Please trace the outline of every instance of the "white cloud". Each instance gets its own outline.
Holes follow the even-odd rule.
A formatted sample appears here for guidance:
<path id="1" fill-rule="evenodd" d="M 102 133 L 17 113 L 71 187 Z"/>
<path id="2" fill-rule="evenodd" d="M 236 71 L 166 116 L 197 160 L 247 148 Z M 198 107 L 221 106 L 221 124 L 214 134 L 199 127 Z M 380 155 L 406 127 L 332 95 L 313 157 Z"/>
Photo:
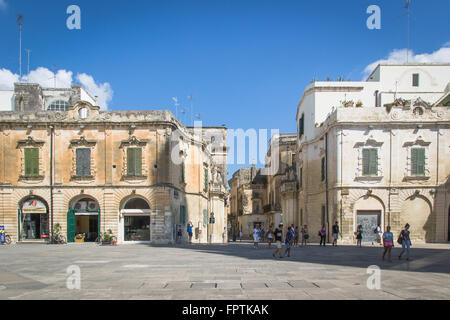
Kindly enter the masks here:
<path id="1" fill-rule="evenodd" d="M 6 9 L 7 5 L 6 1 L 4 0 L 0 0 L 0 10 Z"/>
<path id="2" fill-rule="evenodd" d="M 104 109 L 108 108 L 108 104 L 112 99 L 113 95 L 113 91 L 109 83 L 97 83 L 92 76 L 84 73 L 76 75 L 75 79 L 93 96 L 98 96 L 98 104 Z M 22 80 L 31 83 L 37 83 L 44 87 L 54 88 L 55 84 L 55 73 L 44 67 L 40 67 L 35 70 L 30 71 L 29 75 L 24 75 Z M 19 75 L 13 73 L 9 70 L 5 69 L 0 69 L 0 90 L 14 90 L 14 83 L 19 81 Z M 73 83 L 73 72 L 66 70 L 58 70 L 56 73 L 56 87 L 61 88 L 70 88 Z"/>
<path id="3" fill-rule="evenodd" d="M 14 87 L 14 83 L 18 81 L 19 79 L 19 75 L 15 74 L 13 74 L 10 70 L 4 69 L 0 69 L 0 90 L 13 90 Z"/>
<path id="4" fill-rule="evenodd" d="M 76 78 L 79 83 L 93 96 L 98 96 L 98 104 L 101 106 L 107 106 L 108 102 L 112 100 L 113 95 L 113 91 L 109 83 L 96 83 L 93 77 L 84 73 L 78 74 Z"/>
<path id="5" fill-rule="evenodd" d="M 368 65 L 364 70 L 364 80 L 371 74 L 378 64 L 385 63 L 383 64 L 390 63 L 394 64 L 397 63 L 406 63 L 407 52 L 408 54 L 408 63 L 450 63 L 450 42 L 447 42 L 443 47 L 431 53 L 415 54 L 412 50 L 402 49 L 396 49 L 389 53 L 388 57 L 374 62 Z"/>

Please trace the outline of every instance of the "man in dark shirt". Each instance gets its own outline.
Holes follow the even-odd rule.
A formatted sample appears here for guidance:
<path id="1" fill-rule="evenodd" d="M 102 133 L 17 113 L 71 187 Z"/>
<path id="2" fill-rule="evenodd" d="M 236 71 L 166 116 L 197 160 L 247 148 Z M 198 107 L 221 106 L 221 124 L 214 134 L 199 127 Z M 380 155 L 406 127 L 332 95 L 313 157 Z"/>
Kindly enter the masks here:
<path id="1" fill-rule="evenodd" d="M 282 233 L 283 224 L 280 224 L 278 228 L 276 228 L 274 233 L 275 239 L 276 244 L 277 248 L 273 254 L 273 258 L 278 253 L 280 258 L 283 258 L 282 253 L 282 242 L 283 236 L 282 238 L 283 232 Z"/>

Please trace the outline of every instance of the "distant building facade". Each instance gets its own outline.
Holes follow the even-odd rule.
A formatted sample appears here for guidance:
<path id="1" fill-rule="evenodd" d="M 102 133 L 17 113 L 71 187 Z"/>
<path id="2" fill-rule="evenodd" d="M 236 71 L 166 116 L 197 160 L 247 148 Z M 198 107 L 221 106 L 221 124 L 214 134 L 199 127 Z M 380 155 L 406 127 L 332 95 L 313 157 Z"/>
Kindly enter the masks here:
<path id="1" fill-rule="evenodd" d="M 45 111 L 68 111 L 69 106 L 73 105 L 79 101 L 85 101 L 90 103 L 93 105 L 97 105 L 97 98 L 91 96 L 81 85 L 72 85 L 71 88 L 45 88 L 38 84 L 34 83 L 14 83 L 14 90 L 0 90 L 0 111 L 32 112 Z"/>
<path id="2" fill-rule="evenodd" d="M 186 227 L 189 222 L 193 224 L 193 243 L 223 243 L 227 241 L 227 215 L 225 207 L 227 167 L 226 127 L 201 128 L 185 127 L 168 111 L 100 111 L 98 107 L 78 95 L 79 87 L 69 90 L 66 101 L 70 107 L 53 110 L 51 99 L 35 100 L 28 98 L 29 90 L 22 95 L 16 86 L 18 102 L 14 111 L 0 112 L 0 222 L 15 242 L 40 241 L 51 233 L 57 223 L 61 226 L 63 234 L 71 243 L 76 235 L 84 235 L 86 241 L 95 241 L 100 234 L 111 230 L 120 243 L 148 242 L 153 243 L 169 243 L 174 241 L 177 229 L 182 228 L 183 238 L 187 239 Z M 213 213 L 215 219 L 214 224 L 209 222 Z"/>
<path id="3" fill-rule="evenodd" d="M 363 241 L 371 243 L 375 237 L 374 230 L 379 224 L 384 230 L 388 225 L 396 235 L 407 222 L 411 225 L 411 237 L 416 242 L 442 242 L 450 240 L 450 198 L 448 193 L 450 169 L 450 64 L 412 64 L 386 65 L 380 64 L 366 81 L 358 82 L 329 81 L 323 82 L 314 81 L 307 87 L 299 104 L 296 118 L 298 129 L 297 135 L 281 135 L 278 153 L 273 151 L 275 139 L 271 143 L 266 162 L 274 163 L 273 154 L 280 158 L 280 168 L 267 176 L 265 214 L 269 224 L 283 223 L 285 228 L 292 224 L 297 226 L 308 225 L 311 241 L 319 241 L 317 234 L 321 226 L 326 226 L 330 239 L 332 225 L 336 222 L 340 224 L 341 241 L 348 243 L 356 242 L 354 234 L 359 224 L 363 226 Z"/>

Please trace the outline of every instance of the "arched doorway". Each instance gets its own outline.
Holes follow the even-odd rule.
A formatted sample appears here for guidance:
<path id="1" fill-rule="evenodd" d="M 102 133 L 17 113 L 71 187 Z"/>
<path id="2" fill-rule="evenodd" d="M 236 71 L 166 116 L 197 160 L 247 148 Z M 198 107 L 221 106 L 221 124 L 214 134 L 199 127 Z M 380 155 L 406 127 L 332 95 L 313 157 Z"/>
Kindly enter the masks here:
<path id="1" fill-rule="evenodd" d="M 122 235 L 122 240 L 126 242 L 150 242 L 150 212 L 151 214 L 150 206 L 146 200 L 139 197 L 135 197 L 125 200 L 120 211 L 120 227 Z"/>
<path id="2" fill-rule="evenodd" d="M 75 242 L 75 238 L 77 238 L 77 242 L 95 242 L 97 239 L 100 232 L 100 210 L 98 202 L 95 199 L 88 196 L 81 196 L 71 202 L 71 203 L 67 217 L 67 242 Z"/>
<path id="3" fill-rule="evenodd" d="M 355 216 L 354 231 L 356 231 L 358 226 L 361 225 L 363 230 L 362 239 L 362 243 L 374 243 L 376 240 L 376 235 L 374 231 L 379 224 L 384 231 L 384 206 L 380 199 L 374 196 L 366 195 L 355 202 L 354 208 L 355 212 Z"/>
<path id="4" fill-rule="evenodd" d="M 29 196 L 21 201 L 19 204 L 18 215 L 18 219 L 19 241 L 28 240 L 37 240 L 49 238 L 49 208 L 47 202 L 42 198 L 35 196 Z"/>

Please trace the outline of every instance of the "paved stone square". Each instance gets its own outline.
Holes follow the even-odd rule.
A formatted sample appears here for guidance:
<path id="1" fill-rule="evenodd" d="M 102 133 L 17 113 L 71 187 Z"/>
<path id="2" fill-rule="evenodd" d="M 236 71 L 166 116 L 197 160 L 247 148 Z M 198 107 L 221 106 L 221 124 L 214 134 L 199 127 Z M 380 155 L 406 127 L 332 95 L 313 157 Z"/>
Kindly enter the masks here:
<path id="1" fill-rule="evenodd" d="M 399 248 L 393 249 L 393 263 L 381 262 L 382 248 L 378 247 L 331 246 L 323 247 L 312 245 L 305 248 L 293 248 L 292 258 L 274 259 L 266 244 L 255 250 L 250 243 L 233 243 L 228 245 L 156 246 L 142 245 L 100 246 L 95 244 L 45 245 L 20 245 L 0 247 L 0 299 L 70 299 L 191 299 L 195 300 L 222 299 L 232 300 L 261 299 L 286 299 L 295 300 L 318 299 L 387 299 L 450 299 L 450 245 L 440 244 L 415 246 L 412 250 L 412 258 L 410 262 L 398 260 Z M 367 267 L 377 264 L 381 269 L 381 290 L 371 290 L 367 289 Z M 81 271 L 81 290 L 67 290 L 67 268 L 73 265 L 79 266 Z"/>

